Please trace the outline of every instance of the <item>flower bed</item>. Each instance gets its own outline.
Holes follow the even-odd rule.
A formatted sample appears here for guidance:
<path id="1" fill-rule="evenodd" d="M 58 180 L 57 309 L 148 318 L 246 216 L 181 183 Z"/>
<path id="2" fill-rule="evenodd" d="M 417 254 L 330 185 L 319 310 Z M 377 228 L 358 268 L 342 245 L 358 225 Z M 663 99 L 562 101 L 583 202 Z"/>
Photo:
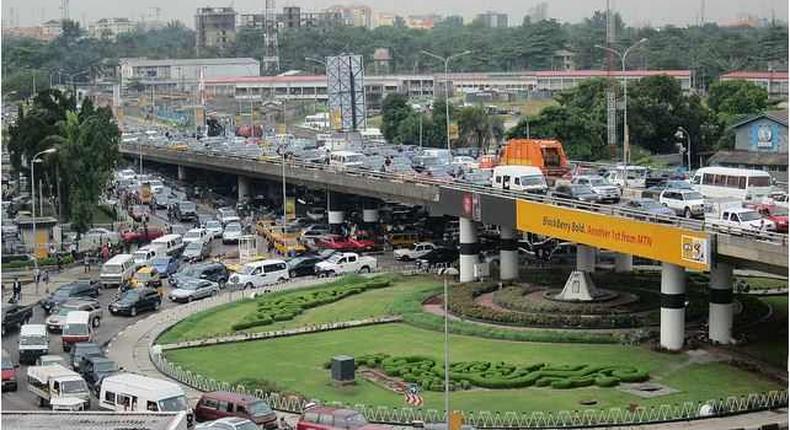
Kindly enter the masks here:
<path id="1" fill-rule="evenodd" d="M 529 365 L 517 365 L 503 362 L 470 361 L 451 363 L 449 375 L 451 390 L 462 390 L 474 387 L 492 389 L 513 389 L 534 386 L 561 389 L 569 389 L 589 386 L 608 387 L 616 386 L 621 382 L 643 382 L 650 378 L 647 372 L 631 366 L 594 366 L 586 364 L 572 365 L 555 365 L 544 363 Z M 400 378 L 409 383 L 419 384 L 423 390 L 436 391 L 444 391 L 444 367 L 432 358 L 417 356 L 393 357 L 386 354 L 372 354 L 360 356 L 356 360 L 356 365 L 380 369 L 389 376 Z"/>
<path id="2" fill-rule="evenodd" d="M 371 289 L 388 287 L 391 279 L 384 277 L 370 278 L 350 277 L 333 283 L 326 288 L 304 292 L 300 294 L 292 294 L 273 296 L 263 296 L 257 299 L 256 309 L 244 317 L 243 321 L 231 326 L 234 331 L 238 331 L 253 327 L 269 325 L 275 322 L 287 321 L 293 319 L 305 310 L 337 301 L 349 296 Z"/>

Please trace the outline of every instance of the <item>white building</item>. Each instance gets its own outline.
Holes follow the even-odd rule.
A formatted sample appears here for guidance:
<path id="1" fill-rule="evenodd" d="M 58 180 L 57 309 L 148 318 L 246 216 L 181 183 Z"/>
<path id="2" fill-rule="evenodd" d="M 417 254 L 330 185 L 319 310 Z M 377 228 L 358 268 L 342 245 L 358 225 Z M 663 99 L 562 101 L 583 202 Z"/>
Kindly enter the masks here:
<path id="1" fill-rule="evenodd" d="M 153 60 L 142 58 L 124 58 L 119 61 L 120 74 L 125 84 L 134 79 L 146 84 L 152 84 L 161 86 L 192 87 L 198 83 L 202 71 L 204 79 L 208 80 L 219 77 L 232 78 L 260 76 L 260 62 L 253 58 L 221 58 L 199 59 L 175 59 Z"/>
<path id="2" fill-rule="evenodd" d="M 137 24 L 126 18 L 102 18 L 89 26 L 89 34 L 95 38 L 104 38 L 115 39 L 118 34 L 129 33 L 135 30 Z"/>

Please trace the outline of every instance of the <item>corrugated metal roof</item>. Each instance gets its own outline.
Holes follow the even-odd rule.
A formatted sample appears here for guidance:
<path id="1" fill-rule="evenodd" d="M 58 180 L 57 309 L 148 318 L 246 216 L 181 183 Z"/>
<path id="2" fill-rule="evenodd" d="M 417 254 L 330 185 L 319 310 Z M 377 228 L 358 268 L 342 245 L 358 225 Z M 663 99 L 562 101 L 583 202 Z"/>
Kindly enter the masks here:
<path id="1" fill-rule="evenodd" d="M 117 412 L 71 412 L 25 411 L 2 411 L 2 426 L 4 430 L 50 430 L 54 429 L 63 430 L 165 430 L 186 428 L 186 418 L 184 412 L 173 413 L 169 412 L 129 412 L 125 413 Z M 178 424 L 183 421 L 183 427 Z"/>
<path id="2" fill-rule="evenodd" d="M 788 126 L 788 110 L 781 110 L 777 111 L 771 111 L 754 115 L 749 115 L 742 118 L 731 125 L 730 128 L 736 128 L 752 122 L 759 119 L 763 118 L 767 118 L 777 122 L 785 126 Z"/>
<path id="3" fill-rule="evenodd" d="M 691 70 L 628 70 L 624 72 L 620 70 L 607 71 L 603 70 L 573 70 L 571 71 L 538 71 L 534 72 L 536 77 L 578 77 L 582 78 L 616 76 L 617 77 L 621 76 L 632 77 L 643 77 L 661 75 L 666 75 L 676 77 L 691 77 Z"/>
<path id="4" fill-rule="evenodd" d="M 193 59 L 160 59 L 162 60 L 139 58 L 121 58 L 119 64 L 126 64 L 133 67 L 146 66 L 169 66 L 206 65 L 230 65 L 235 64 L 256 65 L 260 64 L 257 59 L 245 57 L 237 58 L 215 58 Z"/>
<path id="5" fill-rule="evenodd" d="M 788 81 L 788 71 L 735 71 L 720 75 L 720 79 L 727 80 L 748 79 L 781 80 Z"/>

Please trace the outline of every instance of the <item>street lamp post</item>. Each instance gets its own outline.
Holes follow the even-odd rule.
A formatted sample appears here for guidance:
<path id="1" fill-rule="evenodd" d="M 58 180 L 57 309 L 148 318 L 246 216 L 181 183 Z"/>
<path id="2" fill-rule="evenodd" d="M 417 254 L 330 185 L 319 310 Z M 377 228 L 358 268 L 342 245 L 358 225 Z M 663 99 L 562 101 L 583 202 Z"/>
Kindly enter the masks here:
<path id="1" fill-rule="evenodd" d="M 679 126 L 675 135 L 677 138 L 682 139 L 685 134 L 686 140 L 686 145 L 685 149 L 687 158 L 687 172 L 691 172 L 692 167 L 691 160 L 691 137 L 689 132 L 683 127 Z"/>
<path id="2" fill-rule="evenodd" d="M 421 53 L 442 61 L 444 64 L 445 92 L 446 126 L 446 140 L 450 163 L 452 163 L 452 155 L 450 143 L 450 128 L 449 105 L 449 62 L 453 59 L 470 54 L 473 52 L 468 50 L 445 57 L 440 56 L 422 49 Z M 447 411 L 448 415 L 449 411 Z"/>
<path id="3" fill-rule="evenodd" d="M 56 152 L 56 148 L 49 148 L 35 154 L 30 161 L 30 178 L 31 190 L 32 222 L 33 250 L 34 261 L 37 267 L 37 257 L 36 259 L 37 243 L 36 216 L 35 188 L 34 167 L 36 162 L 41 160 L 38 157 Z"/>
<path id="4" fill-rule="evenodd" d="M 599 45 L 595 45 L 595 47 L 617 55 L 621 59 L 622 73 L 621 77 L 624 94 L 624 118 L 623 123 L 624 131 L 623 146 L 624 176 L 624 180 L 627 185 L 627 169 L 630 159 L 630 147 L 628 127 L 627 105 L 628 101 L 628 90 L 625 72 L 626 72 L 626 62 L 628 54 L 634 49 L 648 40 L 647 38 L 642 38 L 642 39 L 630 46 L 621 53 L 620 51 L 607 47 Z"/>

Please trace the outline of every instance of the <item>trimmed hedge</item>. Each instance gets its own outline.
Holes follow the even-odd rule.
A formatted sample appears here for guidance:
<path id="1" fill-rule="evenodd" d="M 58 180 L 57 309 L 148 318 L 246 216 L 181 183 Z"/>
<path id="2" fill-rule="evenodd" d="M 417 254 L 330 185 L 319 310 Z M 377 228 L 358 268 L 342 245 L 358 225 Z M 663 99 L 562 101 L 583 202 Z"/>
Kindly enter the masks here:
<path id="1" fill-rule="evenodd" d="M 504 362 L 470 361 L 464 362 L 450 363 L 450 390 L 461 390 L 473 387 L 492 389 L 514 389 L 532 386 L 568 389 L 591 386 L 612 387 L 622 382 L 643 382 L 650 378 L 646 371 L 629 366 L 554 365 L 543 363 L 528 365 L 516 365 Z M 389 376 L 400 378 L 409 383 L 419 384 L 425 391 L 444 391 L 444 366 L 432 358 L 420 356 L 391 357 L 385 354 L 370 354 L 361 356 L 356 359 L 356 365 L 380 369 Z"/>
<path id="2" fill-rule="evenodd" d="M 358 294 L 371 289 L 383 288 L 389 286 L 391 282 L 390 277 L 378 277 L 370 279 L 358 277 L 349 277 L 329 284 L 324 288 L 283 295 L 263 296 L 257 299 L 256 309 L 244 317 L 242 321 L 231 326 L 234 331 L 238 331 L 254 327 L 268 325 L 293 319 L 308 309 L 332 303 L 352 295 Z"/>
<path id="3" fill-rule="evenodd" d="M 7 270 L 23 268 L 30 268 L 34 267 L 34 262 L 31 260 L 25 260 L 21 261 L 13 261 L 2 265 L 2 270 Z M 54 257 L 47 257 L 38 260 L 39 267 L 48 266 L 57 266 L 57 259 Z M 74 263 L 75 261 L 71 254 L 66 254 L 61 259 L 61 263 L 64 265 L 69 265 Z"/>

